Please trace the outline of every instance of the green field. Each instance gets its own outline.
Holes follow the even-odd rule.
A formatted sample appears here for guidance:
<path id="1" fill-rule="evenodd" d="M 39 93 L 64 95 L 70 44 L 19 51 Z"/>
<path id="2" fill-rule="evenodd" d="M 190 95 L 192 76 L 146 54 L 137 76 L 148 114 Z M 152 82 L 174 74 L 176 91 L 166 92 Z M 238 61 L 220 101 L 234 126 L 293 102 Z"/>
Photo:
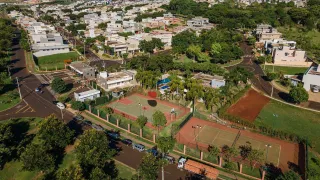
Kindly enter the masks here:
<path id="1" fill-rule="evenodd" d="M 0 95 L 0 111 L 3 111 L 7 109 L 11 108 L 16 105 L 21 101 L 17 90 L 16 89 L 12 91 L 10 91 Z"/>
<path id="2" fill-rule="evenodd" d="M 36 57 L 34 58 L 36 63 L 39 67 L 42 70 L 46 70 L 46 68 L 49 70 L 53 70 L 57 67 L 59 69 L 63 69 L 64 67 L 64 60 L 70 60 L 68 59 L 74 60 L 79 56 L 78 53 L 74 52 L 70 52 L 68 53 L 58 54 L 47 56 L 45 56 L 37 58 Z"/>
<path id="3" fill-rule="evenodd" d="M 292 67 L 278 66 L 274 66 L 274 72 L 281 72 L 285 75 L 295 75 L 304 74 L 308 68 L 309 67 Z M 264 65 L 261 65 L 261 68 L 266 72 L 273 72 L 273 66 L 271 65 L 266 65 L 264 69 Z"/>
<path id="4" fill-rule="evenodd" d="M 307 137 L 311 142 L 317 152 L 320 152 L 320 130 L 319 132 L 320 126 L 320 113 L 313 112 L 311 111 L 305 110 L 281 103 L 276 101 L 271 100 L 262 110 L 258 116 L 255 122 L 257 124 L 262 123 L 268 125 L 273 128 L 287 132 L 293 133 L 298 135 L 302 137 Z"/>

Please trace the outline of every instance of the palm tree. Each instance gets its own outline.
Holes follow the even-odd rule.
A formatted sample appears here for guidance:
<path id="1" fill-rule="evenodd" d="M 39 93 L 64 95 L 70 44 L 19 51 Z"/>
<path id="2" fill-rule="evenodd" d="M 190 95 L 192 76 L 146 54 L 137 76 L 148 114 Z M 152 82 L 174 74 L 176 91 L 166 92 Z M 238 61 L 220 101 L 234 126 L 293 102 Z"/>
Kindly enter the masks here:
<path id="1" fill-rule="evenodd" d="M 206 107 L 212 111 L 213 106 L 217 105 L 220 99 L 220 94 L 218 89 L 214 89 L 210 87 L 205 87 L 204 90 L 205 94 L 204 92 L 204 99 Z"/>
<path id="2" fill-rule="evenodd" d="M 203 85 L 201 84 L 201 80 L 195 79 L 186 79 L 185 82 L 185 87 L 188 91 L 186 95 L 189 100 L 190 98 L 193 102 L 193 111 L 194 113 L 195 104 L 195 100 L 203 97 L 204 96 Z"/>

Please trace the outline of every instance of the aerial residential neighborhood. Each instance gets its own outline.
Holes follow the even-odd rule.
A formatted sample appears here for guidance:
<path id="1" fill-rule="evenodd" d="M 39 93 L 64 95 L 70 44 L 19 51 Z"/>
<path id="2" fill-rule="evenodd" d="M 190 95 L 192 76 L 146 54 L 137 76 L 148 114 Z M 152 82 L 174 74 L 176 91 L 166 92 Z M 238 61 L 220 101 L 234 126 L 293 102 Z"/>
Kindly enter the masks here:
<path id="1" fill-rule="evenodd" d="M 154 180 L 158 179 L 177 180 L 205 179 L 220 180 L 315 180 L 320 178 L 320 32 L 319 15 L 320 0 L 281 0 L 277 1 L 239 0 L 110 0 L 103 1 L 89 0 L 27 0 L 23 1 L 10 0 L 0 1 L 0 180 L 28 180 L 47 179 L 52 180 L 123 180 Z"/>

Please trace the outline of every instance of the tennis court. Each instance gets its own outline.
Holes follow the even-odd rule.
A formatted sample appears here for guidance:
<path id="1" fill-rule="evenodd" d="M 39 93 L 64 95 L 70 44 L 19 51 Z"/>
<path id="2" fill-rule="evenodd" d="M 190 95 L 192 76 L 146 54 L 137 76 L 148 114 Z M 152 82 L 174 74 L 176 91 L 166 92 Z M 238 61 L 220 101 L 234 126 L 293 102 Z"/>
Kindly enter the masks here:
<path id="1" fill-rule="evenodd" d="M 158 110 L 164 113 L 166 117 L 168 123 L 172 122 L 188 113 L 190 110 L 184 107 L 176 105 L 172 103 L 139 94 L 134 94 L 129 96 L 113 102 L 108 105 L 110 107 L 114 109 L 115 113 L 117 113 L 121 114 L 130 119 L 135 120 L 138 116 L 143 115 L 148 118 L 148 122 L 152 122 L 152 116 L 154 112 Z"/>
<path id="2" fill-rule="evenodd" d="M 230 147 L 234 147 L 238 149 L 239 146 L 246 145 L 250 144 L 253 149 L 261 150 L 264 153 L 263 160 L 276 166 L 280 167 L 284 169 L 288 169 L 288 162 L 293 162 L 298 164 L 298 159 L 297 159 L 299 150 L 296 144 L 290 143 L 247 131 L 245 130 L 240 130 L 229 127 L 215 123 L 192 117 L 182 128 L 176 136 L 178 143 L 184 144 L 191 148 L 198 148 L 206 152 L 208 145 L 213 145 L 221 148 L 226 145 Z"/>

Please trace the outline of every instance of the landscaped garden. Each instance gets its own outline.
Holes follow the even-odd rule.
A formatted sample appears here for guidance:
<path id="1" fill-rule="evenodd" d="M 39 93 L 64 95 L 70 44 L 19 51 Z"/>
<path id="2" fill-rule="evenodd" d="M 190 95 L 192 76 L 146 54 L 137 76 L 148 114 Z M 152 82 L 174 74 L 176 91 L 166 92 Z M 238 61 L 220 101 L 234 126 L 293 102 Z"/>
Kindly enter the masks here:
<path id="1" fill-rule="evenodd" d="M 65 68 L 65 64 L 64 60 L 76 60 L 79 56 L 80 55 L 76 52 L 70 52 L 68 53 L 58 54 L 46 56 L 40 57 L 39 58 L 35 57 L 34 56 L 35 63 L 39 66 L 40 70 L 55 70 L 56 68 L 59 69 L 63 69 Z"/>
<path id="2" fill-rule="evenodd" d="M 286 104 L 271 100 L 261 111 L 255 121 L 255 124 L 260 125 L 258 124 L 263 124 L 275 129 L 290 133 L 296 134 L 309 140 L 316 151 L 320 153 L 320 130 L 319 132 L 320 124 L 320 113 L 318 113 L 291 106 Z"/>

